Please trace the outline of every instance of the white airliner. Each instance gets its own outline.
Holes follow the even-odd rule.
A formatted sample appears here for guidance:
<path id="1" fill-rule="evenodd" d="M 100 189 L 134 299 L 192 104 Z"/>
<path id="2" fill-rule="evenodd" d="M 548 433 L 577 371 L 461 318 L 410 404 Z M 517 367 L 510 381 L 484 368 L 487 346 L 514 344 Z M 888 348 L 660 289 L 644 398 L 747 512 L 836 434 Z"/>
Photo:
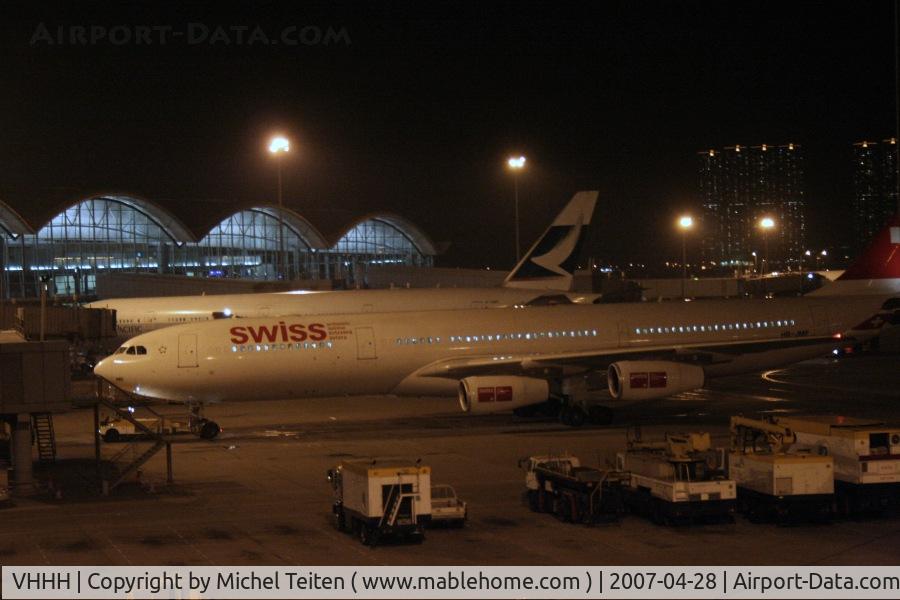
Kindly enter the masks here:
<path id="1" fill-rule="evenodd" d="M 826 353 L 852 336 L 870 335 L 889 320 L 897 321 L 900 302 L 872 294 L 781 299 L 530 307 L 492 310 L 465 310 L 220 320 L 163 329 L 133 338 L 95 368 L 95 373 L 125 392 L 145 398 L 197 402 L 349 395 L 457 395 L 463 411 L 481 413 L 521 408 L 555 399 L 563 402 L 562 421 L 577 425 L 585 418 L 586 375 L 605 370 L 612 398 L 626 400 L 652 399 L 702 387 L 707 378 L 758 371 L 778 367 Z M 876 280 L 894 276 L 900 266 L 900 247 L 885 230 L 866 253 L 850 276 Z"/>
<path id="2" fill-rule="evenodd" d="M 488 288 L 444 288 L 377 290 L 353 290 L 326 292 L 297 292 L 119 299 L 104 300 L 88 303 L 88 307 L 116 310 L 117 332 L 122 339 L 164 327 L 234 316 L 243 318 L 307 315 L 508 307 L 516 305 L 543 303 L 590 303 L 597 299 L 598 295 L 572 293 L 576 263 L 587 227 L 590 223 L 598 195 L 597 191 L 583 191 L 575 194 L 549 227 L 507 277 L 502 287 Z"/>

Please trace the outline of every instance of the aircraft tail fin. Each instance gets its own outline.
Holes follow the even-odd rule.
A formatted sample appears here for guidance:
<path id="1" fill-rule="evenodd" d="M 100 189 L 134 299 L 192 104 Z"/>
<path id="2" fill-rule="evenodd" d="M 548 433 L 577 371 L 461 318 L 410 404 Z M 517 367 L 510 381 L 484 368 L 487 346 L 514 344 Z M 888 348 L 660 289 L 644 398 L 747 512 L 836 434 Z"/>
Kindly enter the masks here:
<path id="1" fill-rule="evenodd" d="M 877 233 L 861 256 L 836 280 L 811 294 L 820 296 L 831 295 L 864 295 L 873 294 L 890 295 L 900 293 L 900 217 L 894 215 L 881 231 Z"/>
<path id="2" fill-rule="evenodd" d="M 503 287 L 572 291 L 576 264 L 584 239 L 585 230 L 590 223 L 598 195 L 598 191 L 581 191 L 576 193 L 550 226 L 513 269 L 503 283 Z"/>

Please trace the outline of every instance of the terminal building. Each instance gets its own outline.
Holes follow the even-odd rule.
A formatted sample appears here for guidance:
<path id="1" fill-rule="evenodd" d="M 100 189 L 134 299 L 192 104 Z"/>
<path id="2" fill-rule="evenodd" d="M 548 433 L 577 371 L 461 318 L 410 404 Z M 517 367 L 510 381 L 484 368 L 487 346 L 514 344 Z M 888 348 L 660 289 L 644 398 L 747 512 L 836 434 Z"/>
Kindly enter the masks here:
<path id="1" fill-rule="evenodd" d="M 22 217 L 24 211 L 0 199 L 0 300 L 39 297 L 42 283 L 46 283 L 51 295 L 86 297 L 96 293 L 98 275 L 143 273 L 180 275 L 189 277 L 264 280 L 326 280 L 364 287 L 369 265 L 433 266 L 436 249 L 429 237 L 413 223 L 397 214 L 377 213 L 356 216 L 330 211 L 312 219 L 292 209 L 263 204 L 241 207 L 226 214 L 214 224 L 188 226 L 178 214 L 147 198 L 118 193 L 87 196 L 66 202 L 53 217 Z"/>

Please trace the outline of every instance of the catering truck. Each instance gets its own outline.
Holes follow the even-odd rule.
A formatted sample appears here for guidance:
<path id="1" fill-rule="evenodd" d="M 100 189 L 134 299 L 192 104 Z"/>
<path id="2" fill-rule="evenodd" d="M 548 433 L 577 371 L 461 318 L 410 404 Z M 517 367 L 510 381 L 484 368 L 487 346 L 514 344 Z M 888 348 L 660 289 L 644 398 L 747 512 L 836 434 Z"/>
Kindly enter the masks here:
<path id="1" fill-rule="evenodd" d="M 732 446 L 728 458 L 728 475 L 736 482 L 738 495 L 738 509 L 752 521 L 771 520 L 781 523 L 799 520 L 827 520 L 832 514 L 834 499 L 834 461 L 831 456 L 818 454 L 813 448 L 799 444 L 793 431 L 785 425 L 774 423 L 769 419 L 754 419 L 735 415 L 731 420 Z"/>
<path id="2" fill-rule="evenodd" d="M 806 416 L 802 417 L 776 417 L 774 422 L 792 430 L 799 443 L 814 448 L 818 454 L 832 457 L 834 461 L 835 500 L 838 514 L 846 516 L 855 514 L 877 512 L 900 507 L 900 425 L 889 425 L 877 420 L 836 416 Z"/>
<path id="3" fill-rule="evenodd" d="M 416 462 L 393 460 L 366 460 L 344 461 L 326 474 L 334 492 L 333 515 L 336 528 L 342 531 L 352 531 L 364 545 L 374 546 L 383 538 L 388 536 L 420 542 L 424 539 L 424 530 L 431 517 L 431 468 Z"/>

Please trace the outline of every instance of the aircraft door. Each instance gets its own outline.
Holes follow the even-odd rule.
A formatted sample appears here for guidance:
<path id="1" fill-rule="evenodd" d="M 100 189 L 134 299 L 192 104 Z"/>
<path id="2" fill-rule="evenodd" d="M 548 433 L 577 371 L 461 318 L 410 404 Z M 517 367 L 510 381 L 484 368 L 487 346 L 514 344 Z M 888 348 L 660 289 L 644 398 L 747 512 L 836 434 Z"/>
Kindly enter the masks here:
<path id="1" fill-rule="evenodd" d="M 617 322 L 618 344 L 619 347 L 624 347 L 628 345 L 629 337 L 628 330 L 626 324 L 622 322 Z"/>
<path id="2" fill-rule="evenodd" d="M 828 310 L 826 306 L 812 306 L 810 308 L 812 319 L 813 335 L 827 335 L 831 333 L 831 327 Z"/>
<path id="3" fill-rule="evenodd" d="M 178 339 L 178 368 L 193 368 L 198 367 L 197 344 L 197 334 L 181 334 Z"/>
<path id="4" fill-rule="evenodd" d="M 377 358 L 376 351 L 374 332 L 372 327 L 360 327 L 355 330 L 356 334 L 358 353 L 358 360 L 367 360 Z"/>

